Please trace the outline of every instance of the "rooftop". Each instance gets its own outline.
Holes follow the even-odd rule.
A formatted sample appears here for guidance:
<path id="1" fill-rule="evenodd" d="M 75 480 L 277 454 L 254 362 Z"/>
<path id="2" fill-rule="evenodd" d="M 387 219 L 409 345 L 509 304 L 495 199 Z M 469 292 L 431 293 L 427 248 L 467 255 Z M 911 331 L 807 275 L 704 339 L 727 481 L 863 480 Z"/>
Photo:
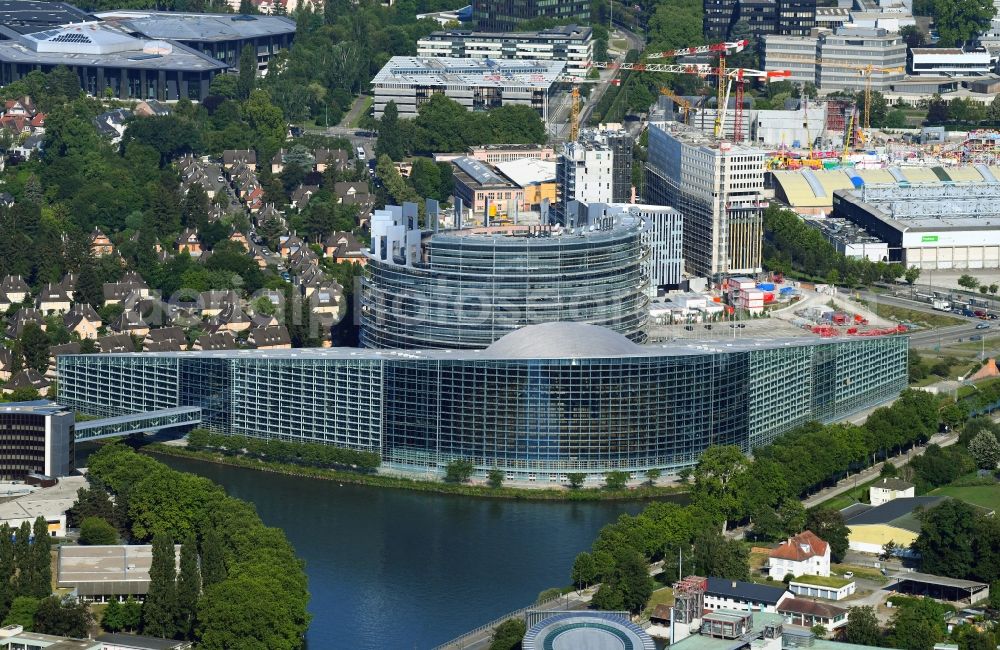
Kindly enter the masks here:
<path id="1" fill-rule="evenodd" d="M 500 187 L 509 188 L 512 184 L 511 180 L 496 173 L 493 170 L 488 164 L 470 157 L 460 157 L 452 162 L 457 168 L 456 173 L 467 185 L 469 180 L 482 187 Z"/>
<path id="2" fill-rule="evenodd" d="M 977 182 L 907 185 L 865 185 L 855 190 L 839 191 L 838 196 L 841 200 L 856 204 L 863 204 L 883 221 L 902 231 L 996 230 L 1000 225 L 1000 180 L 995 178 Z M 982 170 L 985 165 L 976 165 L 975 173 L 986 175 Z"/>
<path id="3" fill-rule="evenodd" d="M 910 581 L 962 589 L 969 589 L 980 590 L 986 588 L 988 585 L 982 582 L 967 580 L 916 572 L 910 572 L 897 576 L 900 582 Z"/>
<path id="4" fill-rule="evenodd" d="M 871 487 L 876 488 L 893 490 L 898 491 L 904 491 L 915 487 L 914 484 L 902 480 L 897 478 L 883 478 L 883 480 L 872 485 Z"/>
<path id="5" fill-rule="evenodd" d="M 506 41 L 515 40 L 521 41 L 534 40 L 560 39 L 585 41 L 592 36 L 593 31 L 592 27 L 573 24 L 567 24 L 536 31 L 510 33 L 504 32 L 491 32 L 455 29 L 432 32 L 427 38 L 434 40 L 441 40 L 459 38 L 497 39 Z"/>
<path id="6" fill-rule="evenodd" d="M 556 161 L 544 161 L 537 158 L 522 158 L 516 160 L 497 163 L 496 167 L 516 184 L 522 187 L 542 182 L 555 181 L 556 177 Z"/>
<path id="7" fill-rule="evenodd" d="M 417 57 L 395 56 L 390 59 L 371 81 L 372 86 L 399 84 L 429 86 L 488 87 L 526 87 L 536 89 L 548 89 L 562 73 L 565 66 L 565 62 L 555 61 L 504 60 L 439 57 Z"/>
<path id="8" fill-rule="evenodd" d="M 103 593 L 118 593 L 143 594 L 148 586 L 150 578 L 149 573 L 152 561 L 152 545 L 129 545 L 85 546 L 63 545 L 58 548 L 57 568 L 58 572 L 58 586 L 63 587 L 76 587 L 81 595 L 91 595 Z M 180 546 L 175 544 L 175 554 L 179 555 Z M 139 583 L 135 586 L 127 587 L 124 583 Z"/>
<path id="9" fill-rule="evenodd" d="M 130 10 L 116 10 L 95 14 L 108 23 L 121 25 L 125 29 L 151 38 L 203 42 L 243 39 L 272 35 L 293 34 L 297 28 L 294 20 L 283 16 L 192 13 Z"/>
<path id="10" fill-rule="evenodd" d="M 920 531 L 920 525 L 913 514 L 917 508 L 930 509 L 948 497 L 941 496 L 922 496 L 920 497 L 898 498 L 878 506 L 856 511 L 845 516 L 845 524 L 849 526 L 888 524 L 916 532 Z"/>
<path id="11" fill-rule="evenodd" d="M 70 508 L 76 502 L 78 489 L 87 487 L 86 477 L 82 476 L 59 477 L 57 484 L 51 487 L 34 490 L 28 494 L 0 503 L 0 520 L 34 519 L 40 516 L 48 518 L 60 515 Z M 0 492 L 0 497 L 5 496 Z"/>
<path id="12" fill-rule="evenodd" d="M 0 414 L 13 413 L 26 413 L 42 415 L 53 415 L 68 411 L 67 408 L 51 401 L 45 399 L 22 402 L 10 402 L 0 403 Z"/>
<path id="13" fill-rule="evenodd" d="M 721 578 L 708 577 L 706 594 L 730 597 L 739 600 L 746 600 L 774 604 L 778 602 L 787 591 L 781 587 L 775 587 L 754 583 L 730 580 Z"/>
<path id="14" fill-rule="evenodd" d="M 605 337 L 601 327 L 573 323 L 559 322 L 527 326 L 507 335 L 515 338 L 501 345 L 480 350 L 389 350 L 358 348 L 301 348 L 266 350 L 229 350 L 144 353 L 128 352 L 114 355 L 115 360 L 137 355 L 160 359 L 171 358 L 274 359 L 323 360 L 350 359 L 376 362 L 396 360 L 498 360 L 527 358 L 518 343 L 530 344 L 537 358 L 565 358 L 567 349 L 579 358 L 687 356 L 744 352 L 759 350 L 859 343 L 857 338 L 847 337 L 818 340 L 804 337 L 784 338 L 753 338 L 710 340 L 685 339 L 669 343 L 636 345 L 628 349 L 612 336 Z M 84 362 L 88 359 L 100 359 L 105 354 L 62 356 L 64 360 L 79 359 Z M 592 344 L 591 337 L 597 332 L 604 343 L 598 351 Z M 530 341 L 535 336 L 547 337 L 547 345 Z M 500 344 L 505 339 L 501 338 L 493 346 Z"/>
<path id="15" fill-rule="evenodd" d="M 98 636 L 96 640 L 108 645 L 146 650 L 173 650 L 177 648 L 186 648 L 191 646 L 189 642 L 170 639 L 165 639 L 154 637 L 120 633 L 104 633 Z"/>
<path id="16" fill-rule="evenodd" d="M 769 557 L 800 562 L 815 556 L 823 556 L 827 551 L 829 545 L 811 531 L 807 530 L 789 538 L 769 553 Z"/>
<path id="17" fill-rule="evenodd" d="M 49 27 L 74 23 L 85 22 L 93 20 L 92 16 L 67 3 L 44 0 L 1 0 L 0 5 L 0 25 L 9 30 L 20 33 L 30 33 Z"/>

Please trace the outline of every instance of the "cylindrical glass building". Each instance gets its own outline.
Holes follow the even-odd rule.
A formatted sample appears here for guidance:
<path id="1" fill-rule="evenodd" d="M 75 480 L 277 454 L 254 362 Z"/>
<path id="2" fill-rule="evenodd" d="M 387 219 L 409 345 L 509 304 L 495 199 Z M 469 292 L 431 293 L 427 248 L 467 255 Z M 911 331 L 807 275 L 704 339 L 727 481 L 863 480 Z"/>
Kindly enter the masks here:
<path id="1" fill-rule="evenodd" d="M 641 240 L 642 223 L 638 220 L 620 220 L 608 229 L 513 226 L 445 231 L 424 236 L 419 259 L 403 263 L 391 255 L 370 257 L 363 283 L 361 309 L 361 342 L 364 347 L 391 349 L 480 349 L 520 327 L 549 322 L 578 322 L 602 326 L 642 343 L 647 312 L 643 266 L 645 253 Z"/>

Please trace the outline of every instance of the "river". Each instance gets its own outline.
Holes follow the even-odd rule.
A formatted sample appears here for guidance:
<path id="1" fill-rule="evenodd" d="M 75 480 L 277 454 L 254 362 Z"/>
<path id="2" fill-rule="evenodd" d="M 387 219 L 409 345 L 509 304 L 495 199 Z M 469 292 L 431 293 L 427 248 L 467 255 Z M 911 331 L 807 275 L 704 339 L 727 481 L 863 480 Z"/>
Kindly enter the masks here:
<path id="1" fill-rule="evenodd" d="M 343 649 L 429 649 L 503 614 L 531 603 L 542 589 L 566 584 L 575 555 L 588 547 L 600 528 L 623 513 L 640 511 L 641 503 L 600 502 L 564 503 L 495 500 L 368 487 L 280 475 L 160 455 L 158 459 L 176 469 L 204 476 L 224 486 L 229 494 L 254 503 L 265 524 L 282 528 L 307 566 L 313 619 L 307 637 L 310 650 Z"/>

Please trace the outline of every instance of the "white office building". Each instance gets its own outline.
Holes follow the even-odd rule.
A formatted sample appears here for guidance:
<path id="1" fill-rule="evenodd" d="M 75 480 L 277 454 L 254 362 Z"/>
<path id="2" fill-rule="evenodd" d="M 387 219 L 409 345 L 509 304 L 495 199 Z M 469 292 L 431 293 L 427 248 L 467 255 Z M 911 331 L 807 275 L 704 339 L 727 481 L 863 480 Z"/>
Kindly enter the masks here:
<path id="1" fill-rule="evenodd" d="M 647 290 L 650 297 L 657 297 L 658 289 L 675 288 L 681 283 L 683 268 L 683 215 L 672 207 L 656 205 L 619 203 L 607 204 L 595 204 L 588 205 L 589 224 L 596 224 L 601 217 L 612 217 L 631 216 L 642 220 L 643 226 L 642 239 L 647 256 L 644 266 L 647 279 Z"/>
<path id="2" fill-rule="evenodd" d="M 416 53 L 421 57 L 445 57 L 502 60 L 507 59 L 521 60 L 556 61 L 565 63 L 565 74 L 584 78 L 589 71 L 593 58 L 593 29 L 587 26 L 563 25 L 535 32 L 496 33 L 461 30 L 438 31 L 418 40 Z"/>
<path id="3" fill-rule="evenodd" d="M 612 203 L 613 198 L 614 153 L 608 145 L 595 140 L 581 140 L 566 143 L 557 163 L 557 182 L 558 200 L 564 206 L 572 201 L 588 204 L 595 203 Z"/>
<path id="4" fill-rule="evenodd" d="M 860 27 L 848 25 L 818 36 L 799 37 L 768 35 L 764 37 L 763 67 L 767 70 L 791 70 L 791 81 L 801 83 L 811 80 L 821 91 L 858 90 L 865 88 L 866 78 L 858 73 L 861 68 L 868 65 L 884 69 L 899 69 L 892 72 L 873 72 L 871 76 L 872 89 L 881 92 L 889 91 L 889 85 L 903 80 L 907 59 L 907 46 L 899 34 L 883 28 Z"/>
<path id="5" fill-rule="evenodd" d="M 912 76 L 932 76 L 936 77 L 947 76 L 953 77 L 984 76 L 990 74 L 993 67 L 990 53 L 984 48 L 967 51 L 960 48 L 914 48 L 910 50 L 909 71 Z"/>
<path id="6" fill-rule="evenodd" d="M 526 105 L 536 110 L 544 120 L 548 120 L 548 109 L 553 83 L 562 75 L 565 64 L 559 61 L 509 60 L 396 56 L 390 59 L 371 81 L 374 97 L 374 118 L 380 118 L 390 100 L 395 103 L 401 118 L 416 117 L 418 108 L 437 94 L 441 94 L 459 103 L 468 110 L 486 110 L 506 105 Z"/>

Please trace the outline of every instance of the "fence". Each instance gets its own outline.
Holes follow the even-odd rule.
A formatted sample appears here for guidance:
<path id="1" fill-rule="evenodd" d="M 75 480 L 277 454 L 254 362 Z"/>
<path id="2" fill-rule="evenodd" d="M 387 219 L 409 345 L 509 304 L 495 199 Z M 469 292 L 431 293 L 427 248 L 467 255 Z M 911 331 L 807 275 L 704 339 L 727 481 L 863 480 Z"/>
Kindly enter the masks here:
<path id="1" fill-rule="evenodd" d="M 530 605 L 508 613 L 463 634 L 445 643 L 434 648 L 433 650 L 460 650 L 466 647 L 466 643 L 471 642 L 475 636 L 480 634 L 485 631 L 493 629 L 502 623 L 512 618 L 518 618 L 544 604 L 559 598 L 563 598 L 565 595 L 553 595 L 543 600 L 540 600 Z"/>

